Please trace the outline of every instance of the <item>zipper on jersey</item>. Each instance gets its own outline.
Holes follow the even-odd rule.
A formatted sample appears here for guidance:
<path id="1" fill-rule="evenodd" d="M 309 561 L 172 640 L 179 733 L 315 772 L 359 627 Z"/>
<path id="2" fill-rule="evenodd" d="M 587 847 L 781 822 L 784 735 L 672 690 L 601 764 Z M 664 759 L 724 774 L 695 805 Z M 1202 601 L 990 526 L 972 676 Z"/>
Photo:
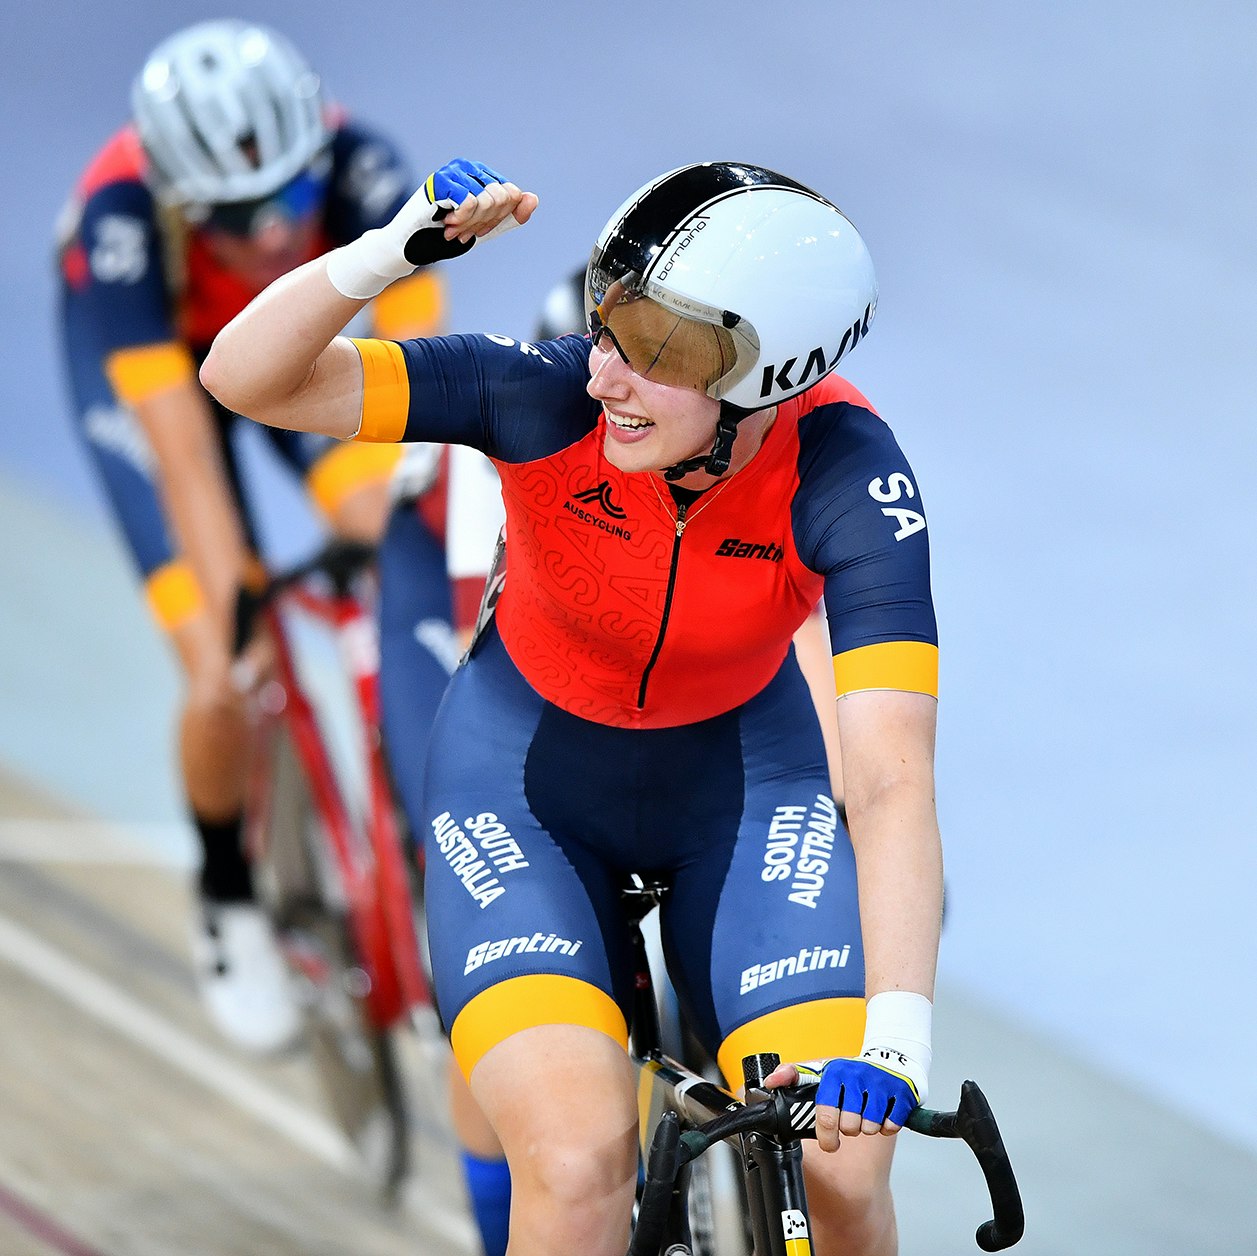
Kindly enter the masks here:
<path id="1" fill-rule="evenodd" d="M 661 650 L 668 623 L 675 587 L 681 542 L 685 529 L 688 504 L 678 503 L 675 524 L 675 535 L 665 599 L 658 636 L 652 652 L 643 672 L 638 692 L 638 710 L 644 709 L 648 680 Z"/>

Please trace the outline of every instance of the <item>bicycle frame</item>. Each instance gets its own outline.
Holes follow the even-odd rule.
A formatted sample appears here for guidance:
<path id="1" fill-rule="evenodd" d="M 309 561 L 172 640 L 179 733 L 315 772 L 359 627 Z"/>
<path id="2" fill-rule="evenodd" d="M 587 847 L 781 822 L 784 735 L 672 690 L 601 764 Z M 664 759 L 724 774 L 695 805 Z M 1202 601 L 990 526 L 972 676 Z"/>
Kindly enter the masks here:
<path id="1" fill-rule="evenodd" d="M 286 724 L 327 837 L 346 899 L 348 923 L 361 966 L 369 984 L 366 1001 L 371 1022 L 382 1031 L 396 1025 L 416 1007 L 430 1002 L 430 991 L 421 963 L 411 907 L 410 888 L 379 732 L 378 651 L 375 623 L 358 598 L 346 589 L 317 593 L 308 582 L 298 581 L 282 587 L 260 613 L 275 654 L 275 674 L 262 693 L 259 745 L 267 745 L 275 722 Z M 352 681 L 367 788 L 364 818 L 356 819 L 340 789 L 315 708 L 302 683 L 284 615 L 295 610 L 311 617 L 331 630 L 341 662 Z M 248 836 L 253 857 L 265 854 L 267 794 L 272 784 L 268 761 L 261 755 L 254 766 L 249 813 L 256 821 Z"/>
<path id="2" fill-rule="evenodd" d="M 743 1060 L 746 1102 L 666 1056 L 662 1051 L 649 960 L 638 922 L 660 897 L 660 887 L 640 886 L 626 891 L 635 974 L 630 1053 L 638 1071 L 639 1131 L 648 1171 L 628 1256 L 660 1256 L 666 1248 L 689 1252 L 691 1240 L 687 1215 L 688 1165 L 719 1140 L 738 1140 L 755 1256 L 811 1256 L 812 1250 L 802 1166 L 802 1137 L 815 1137 L 815 1085 L 764 1091 L 762 1083 L 780 1061 L 776 1055 L 748 1056 Z M 992 1112 L 975 1082 L 964 1082 L 957 1112 L 945 1113 L 918 1108 L 908 1118 L 909 1129 L 933 1137 L 963 1138 L 977 1157 L 991 1196 L 993 1219 L 980 1225 L 974 1238 L 983 1251 L 994 1252 L 1016 1244 L 1025 1230 L 1019 1191 Z"/>

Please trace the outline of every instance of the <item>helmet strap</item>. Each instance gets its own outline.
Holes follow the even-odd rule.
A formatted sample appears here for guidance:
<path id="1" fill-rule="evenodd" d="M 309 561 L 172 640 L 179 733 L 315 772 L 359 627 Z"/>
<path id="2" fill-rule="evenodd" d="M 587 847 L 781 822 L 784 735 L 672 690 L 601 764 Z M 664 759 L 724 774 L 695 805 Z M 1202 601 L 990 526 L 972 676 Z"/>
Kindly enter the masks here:
<path id="1" fill-rule="evenodd" d="M 709 475 L 720 477 L 727 473 L 730 465 L 738 424 L 752 412 L 722 399 L 720 403 L 720 415 L 712 448 L 706 453 L 695 456 L 665 468 L 663 473 L 666 481 L 673 482 L 694 471 L 703 470 Z"/>

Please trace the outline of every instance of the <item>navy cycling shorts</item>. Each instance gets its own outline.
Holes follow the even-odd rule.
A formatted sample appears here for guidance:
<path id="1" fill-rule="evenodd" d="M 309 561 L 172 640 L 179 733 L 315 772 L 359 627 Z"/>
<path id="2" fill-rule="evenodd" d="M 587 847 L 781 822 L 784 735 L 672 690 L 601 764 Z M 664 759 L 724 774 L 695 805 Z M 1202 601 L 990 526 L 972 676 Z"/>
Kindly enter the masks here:
<path id="1" fill-rule="evenodd" d="M 822 736 L 807 686 L 791 652 L 770 685 L 741 707 L 709 720 L 674 728 L 635 730 L 590 723 L 545 701 L 523 680 L 492 627 L 452 680 L 433 727 L 424 792 L 426 895 L 431 952 L 439 1007 L 466 1076 L 491 1047 L 521 1029 L 552 1023 L 585 1025 L 626 1043 L 633 973 L 618 890 L 634 871 L 669 882 L 659 922 L 670 975 L 691 1026 L 734 1084 L 744 1053 L 772 1050 L 789 1060 L 855 1053 L 863 1030 L 863 960 L 852 846 L 831 798 Z"/>

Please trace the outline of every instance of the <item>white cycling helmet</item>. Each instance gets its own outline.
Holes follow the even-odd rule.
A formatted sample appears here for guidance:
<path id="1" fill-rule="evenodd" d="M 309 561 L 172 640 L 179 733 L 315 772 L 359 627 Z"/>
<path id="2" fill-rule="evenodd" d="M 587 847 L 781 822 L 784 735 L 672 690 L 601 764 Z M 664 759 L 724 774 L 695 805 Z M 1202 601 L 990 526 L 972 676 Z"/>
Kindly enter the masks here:
<path id="1" fill-rule="evenodd" d="M 264 26 L 237 20 L 216 20 L 195 25 L 170 36 L 152 52 L 132 87 L 132 108 L 137 130 L 151 164 L 155 189 L 165 198 L 176 203 L 208 205 L 266 198 L 304 169 L 328 142 L 319 79 L 287 40 Z"/>
<path id="2" fill-rule="evenodd" d="M 723 372 L 706 389 L 707 394 L 742 412 L 758 411 L 793 397 L 826 376 L 866 333 L 877 306 L 877 284 L 870 256 L 856 228 L 831 202 L 791 179 L 754 165 L 721 162 L 690 165 L 664 174 L 630 196 L 605 225 L 591 256 L 586 276 L 586 306 L 593 331 L 605 324 L 618 301 L 646 296 L 684 319 L 725 328 L 733 353 L 725 355 Z"/>

